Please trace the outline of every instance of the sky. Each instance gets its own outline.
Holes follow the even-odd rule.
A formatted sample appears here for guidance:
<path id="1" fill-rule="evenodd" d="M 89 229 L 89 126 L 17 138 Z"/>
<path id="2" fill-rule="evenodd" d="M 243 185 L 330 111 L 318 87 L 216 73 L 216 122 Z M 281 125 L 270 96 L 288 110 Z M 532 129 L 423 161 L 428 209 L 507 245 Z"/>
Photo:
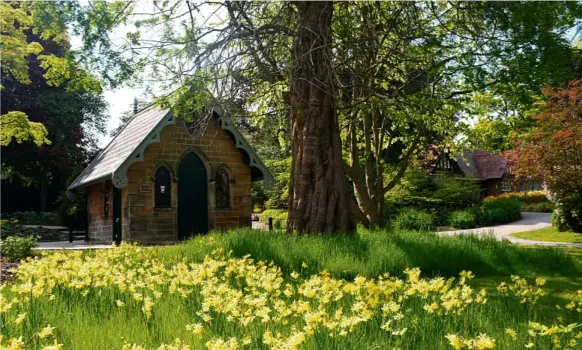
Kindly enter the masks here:
<path id="1" fill-rule="evenodd" d="M 104 97 L 108 105 L 108 112 L 109 118 L 107 122 L 107 134 L 99 135 L 98 140 L 98 146 L 102 148 L 106 146 L 112 139 L 110 132 L 119 126 L 121 117 L 124 112 L 133 109 L 133 104 L 134 98 L 152 97 L 146 94 L 146 89 L 139 86 L 130 87 L 126 86 L 116 89 L 104 89 Z M 126 34 L 137 30 L 135 26 L 131 25 L 121 25 L 113 30 L 108 36 L 114 44 L 120 44 L 126 41 Z M 132 18 L 132 20 L 148 17 L 141 15 L 156 11 L 152 2 L 148 0 L 137 0 L 133 13 L 139 13 Z M 195 15 L 196 19 L 202 21 L 209 18 L 215 19 L 221 16 L 220 11 L 215 13 L 212 8 L 201 6 L 198 13 Z M 140 27 L 141 39 L 152 39 L 160 34 L 149 30 Z M 82 40 L 78 37 L 73 37 L 71 41 L 73 48 L 81 46 Z M 215 36 L 212 34 L 205 37 L 210 40 Z M 156 91 L 156 86 L 149 86 L 150 90 Z M 182 29 L 176 28 L 177 32 Z M 87 0 L 81 0 L 82 3 Z"/>
<path id="2" fill-rule="evenodd" d="M 109 106 L 108 110 L 108 114 L 110 117 L 107 123 L 107 131 L 106 135 L 99 135 L 98 144 L 101 148 L 106 146 L 112 138 L 109 133 L 118 126 L 119 126 L 122 113 L 133 108 L 133 99 L 142 95 L 143 89 L 124 87 L 116 90 L 106 90 L 104 93 L 104 97 Z"/>
<path id="3" fill-rule="evenodd" d="M 119 126 L 122 114 L 125 111 L 133 109 L 133 104 L 134 98 L 140 98 L 146 90 L 138 86 L 134 87 L 123 86 L 117 89 L 105 88 L 104 91 L 103 96 L 108 105 L 108 109 L 107 114 L 109 118 L 107 122 L 107 132 L 98 136 L 98 147 L 103 148 L 110 142 L 112 138 L 110 135 L 111 131 L 115 129 Z M 109 34 L 109 38 L 115 43 L 120 43 L 125 39 L 127 31 L 136 30 L 134 26 L 128 26 L 124 25 L 115 29 Z M 82 46 L 82 38 L 73 36 L 71 39 L 71 44 L 74 49 Z M 148 2 L 139 2 L 142 7 Z"/>

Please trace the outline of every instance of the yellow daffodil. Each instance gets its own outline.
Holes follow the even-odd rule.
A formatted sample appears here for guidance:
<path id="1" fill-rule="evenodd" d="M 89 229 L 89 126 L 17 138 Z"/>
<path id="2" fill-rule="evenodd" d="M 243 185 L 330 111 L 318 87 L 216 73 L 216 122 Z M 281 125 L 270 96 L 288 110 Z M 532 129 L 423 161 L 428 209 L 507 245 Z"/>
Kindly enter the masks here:
<path id="1" fill-rule="evenodd" d="M 53 335 L 53 332 L 56 327 L 51 327 L 50 324 L 46 327 L 41 329 L 38 333 L 38 337 L 41 339 L 43 339 L 49 337 Z"/>
<path id="2" fill-rule="evenodd" d="M 516 340 L 517 338 L 517 334 L 515 330 L 511 328 L 507 328 L 505 331 L 505 333 L 509 335 L 512 339 L 512 340 Z"/>
<path id="3" fill-rule="evenodd" d="M 14 321 L 15 324 L 19 325 L 23 322 L 26 317 L 27 313 L 22 313 L 18 315 Z"/>

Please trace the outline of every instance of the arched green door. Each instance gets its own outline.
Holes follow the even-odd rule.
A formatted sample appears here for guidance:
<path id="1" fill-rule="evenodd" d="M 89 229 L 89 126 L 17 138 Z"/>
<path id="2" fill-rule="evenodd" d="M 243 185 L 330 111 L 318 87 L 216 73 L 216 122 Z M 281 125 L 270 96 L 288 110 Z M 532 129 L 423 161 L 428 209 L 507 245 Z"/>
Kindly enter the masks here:
<path id="1" fill-rule="evenodd" d="M 189 153 L 181 162 L 178 169 L 178 218 L 179 240 L 188 239 L 194 234 L 208 233 L 208 192 L 207 175 L 205 167 L 201 159 L 193 153 Z"/>

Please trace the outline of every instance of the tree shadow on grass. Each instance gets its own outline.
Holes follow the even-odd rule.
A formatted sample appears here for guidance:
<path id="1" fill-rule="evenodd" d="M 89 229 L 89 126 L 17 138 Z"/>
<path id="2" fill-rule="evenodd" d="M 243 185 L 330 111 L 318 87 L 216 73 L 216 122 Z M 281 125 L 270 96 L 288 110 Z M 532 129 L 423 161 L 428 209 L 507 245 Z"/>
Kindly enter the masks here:
<path id="1" fill-rule="evenodd" d="M 452 237 L 440 236 L 432 233 L 407 235 L 403 233 L 393 235 L 392 239 L 395 244 L 407 254 L 413 264 L 420 267 L 426 275 L 432 276 L 436 275 L 453 276 L 464 270 L 470 270 L 478 276 L 505 276 L 513 274 L 532 275 L 550 275 L 573 276 L 580 274 L 581 269 L 570 255 L 553 248 L 538 249 L 534 250 L 499 241 L 492 237 L 471 235 L 463 235 Z"/>
<path id="2" fill-rule="evenodd" d="M 305 274 L 314 274 L 326 270 L 336 276 L 347 278 L 357 274 L 349 271 L 354 267 L 360 266 L 369 258 L 369 243 L 358 236 L 330 236 L 330 235 L 298 237 L 289 236 L 282 232 L 272 232 L 268 233 L 253 233 L 240 235 L 235 239 L 228 240 L 228 250 L 232 251 L 233 256 L 240 257 L 248 255 L 257 260 L 273 261 L 281 269 L 284 274 L 288 274 L 294 271 L 301 272 Z M 303 263 L 307 264 L 307 267 L 303 267 Z M 347 268 L 347 273 L 342 272 Z"/>
<path id="3" fill-rule="evenodd" d="M 474 246 L 466 243 L 456 237 L 441 237 L 435 234 L 429 233 L 423 233 L 424 237 L 419 237 L 419 233 L 409 237 L 404 233 L 400 233 L 392 236 L 392 241 L 407 255 L 412 265 L 420 268 L 425 276 L 439 276 L 454 277 L 464 270 L 469 270 L 477 274 L 484 274 L 488 275 L 501 273 L 498 269 L 477 252 Z"/>

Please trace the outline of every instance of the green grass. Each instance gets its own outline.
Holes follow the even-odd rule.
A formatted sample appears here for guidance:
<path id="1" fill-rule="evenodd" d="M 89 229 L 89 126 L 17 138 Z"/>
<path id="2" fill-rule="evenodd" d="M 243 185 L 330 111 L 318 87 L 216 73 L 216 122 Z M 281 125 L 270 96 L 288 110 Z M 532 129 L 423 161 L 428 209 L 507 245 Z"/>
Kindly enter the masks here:
<path id="1" fill-rule="evenodd" d="M 523 239 L 550 242 L 577 243 L 582 244 L 582 234 L 570 232 L 559 232 L 556 228 L 551 227 L 530 231 L 514 233 L 509 236 Z"/>
<path id="2" fill-rule="evenodd" d="M 253 343 L 245 349 L 270 349 L 261 340 L 266 329 L 289 335 L 290 325 L 256 322 L 249 327 L 242 327 L 235 322 L 228 322 L 223 315 L 213 313 L 213 322 L 205 324 L 204 339 L 198 339 L 184 329 L 186 324 L 202 322 L 199 313 L 204 298 L 199 288 L 188 284 L 190 269 L 173 275 L 172 270 L 184 261 L 189 268 L 219 250 L 238 258 L 250 255 L 253 259 L 271 262 L 281 269 L 283 282 L 298 285 L 310 276 L 325 270 L 333 277 L 351 280 L 360 274 L 374 279 L 387 272 L 405 280 L 404 269 L 419 266 L 424 277 L 457 277 L 462 270 L 472 270 L 477 277 L 468 282 L 476 294 L 481 287 L 488 291 L 488 302 L 483 305 L 473 305 L 458 316 L 429 314 L 422 308 L 429 302 L 421 296 L 411 297 L 402 302 L 403 319 L 394 325 L 409 328 L 404 336 L 395 336 L 379 328 L 382 323 L 380 316 L 358 326 L 347 338 L 332 337 L 322 331 L 309 338 L 301 349 L 451 349 L 444 335 L 454 332 L 464 337 L 474 337 L 483 332 L 497 339 L 498 349 L 522 349 L 530 339 L 527 333 L 528 321 L 534 321 L 549 325 L 556 323 L 582 323 L 582 313 L 564 310 L 556 311 L 555 304 L 564 305 L 574 298 L 575 291 L 582 288 L 582 250 L 541 247 L 524 247 L 498 241 L 490 237 L 460 236 L 447 237 L 429 233 L 377 231 L 364 231 L 354 236 L 289 237 L 282 232 L 267 232 L 242 229 L 224 233 L 214 233 L 173 246 L 147 248 L 138 252 L 117 250 L 66 254 L 76 261 L 67 267 L 67 260 L 33 270 L 43 278 L 60 281 L 66 268 L 79 273 L 70 280 L 88 280 L 92 283 L 118 274 L 134 281 L 157 281 L 148 274 L 172 275 L 155 288 L 163 292 L 163 296 L 154 303 L 152 319 L 146 320 L 142 311 L 142 304 L 132 299 L 132 293 L 119 290 L 117 285 L 93 285 L 86 289 L 58 287 L 53 290 L 54 300 L 43 294 L 38 299 L 15 307 L 0 318 L 0 332 L 5 338 L 22 336 L 29 341 L 26 348 L 40 349 L 40 344 L 33 334 L 48 324 L 56 326 L 55 333 L 59 342 L 67 349 L 121 349 L 125 341 L 140 344 L 149 349 L 172 342 L 178 337 L 190 344 L 193 349 L 203 349 L 207 340 L 251 335 Z M 527 307 L 514 297 L 500 298 L 495 288 L 502 282 L 508 282 L 511 274 L 529 277 L 530 284 L 535 276 L 546 276 L 546 294 L 534 307 Z M 170 284 L 183 279 L 182 286 L 195 292 L 186 298 L 170 293 Z M 243 294 L 251 294 L 250 283 L 227 277 L 225 281 L 233 286 L 239 285 Z M 349 313 L 354 302 L 353 298 L 344 298 L 333 306 Z M 504 331 L 510 327 L 516 329 L 520 336 L 519 342 L 512 342 Z M 537 348 L 551 349 L 550 337 L 537 339 Z M 27 312 L 26 321 L 21 325 L 14 324 L 13 319 L 22 312 Z M 11 289 L 14 284 L 3 290 L 1 294 L 9 300 L 17 294 Z M 150 265 L 153 259 L 163 262 L 164 273 Z M 123 300 L 127 305 L 121 309 L 115 306 L 115 300 Z M 259 271 L 246 278 L 258 277 L 260 281 L 265 272 Z M 296 281 L 289 276 L 295 270 L 302 276 Z M 572 337 L 561 334 L 563 344 Z M 302 327 L 300 317 L 292 321 Z M 146 287 L 137 290 L 147 295 Z M 315 309 L 319 303 L 313 300 L 312 304 Z"/>
<path id="3" fill-rule="evenodd" d="M 237 257 L 248 255 L 261 260 L 273 261 L 286 273 L 299 270 L 303 261 L 309 265 L 307 273 L 317 273 L 324 270 L 339 278 L 352 279 L 359 274 L 372 277 L 388 272 L 394 275 L 401 275 L 405 268 L 420 267 L 425 276 L 456 276 L 463 270 L 471 270 L 478 276 L 508 276 L 512 274 L 527 276 L 543 275 L 548 276 L 582 276 L 582 263 L 568 254 L 557 248 L 541 247 L 534 249 L 499 241 L 492 237 L 469 235 L 462 235 L 451 237 L 432 233 L 379 231 L 363 231 L 353 236 L 308 236 L 290 237 L 280 231 L 272 232 L 242 229 L 223 233 L 214 233 L 207 236 L 195 238 L 179 245 L 153 248 L 159 256 L 168 261 L 179 261 L 184 258 L 201 260 L 216 248 L 222 248 Z"/>

